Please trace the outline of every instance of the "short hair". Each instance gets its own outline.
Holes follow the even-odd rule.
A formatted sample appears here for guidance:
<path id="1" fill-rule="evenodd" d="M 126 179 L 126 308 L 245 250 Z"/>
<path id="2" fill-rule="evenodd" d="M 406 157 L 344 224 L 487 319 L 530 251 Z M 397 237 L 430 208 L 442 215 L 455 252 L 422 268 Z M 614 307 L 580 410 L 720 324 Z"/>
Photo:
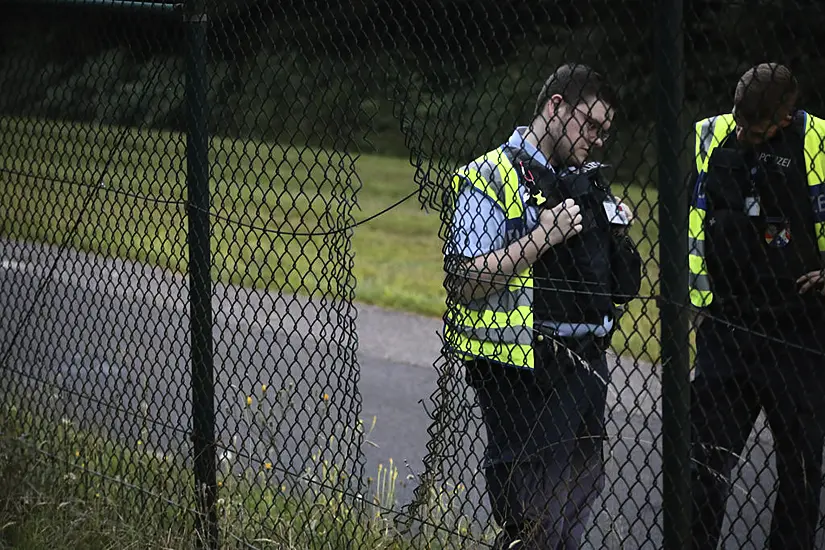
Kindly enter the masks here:
<path id="1" fill-rule="evenodd" d="M 561 95 L 566 103 L 575 104 L 582 100 L 589 100 L 595 97 L 615 107 L 615 94 L 602 75 L 586 65 L 577 63 L 568 63 L 557 68 L 545 82 L 537 98 L 533 116 L 537 117 L 541 112 L 549 99 L 554 95 Z"/>
<path id="2" fill-rule="evenodd" d="M 783 108 L 790 107 L 798 92 L 798 84 L 790 69 L 783 65 L 776 63 L 762 63 L 751 68 L 740 77 L 734 94 L 734 108 L 735 118 L 739 121 L 751 124 L 756 124 L 766 120 L 774 120 L 775 114 Z"/>

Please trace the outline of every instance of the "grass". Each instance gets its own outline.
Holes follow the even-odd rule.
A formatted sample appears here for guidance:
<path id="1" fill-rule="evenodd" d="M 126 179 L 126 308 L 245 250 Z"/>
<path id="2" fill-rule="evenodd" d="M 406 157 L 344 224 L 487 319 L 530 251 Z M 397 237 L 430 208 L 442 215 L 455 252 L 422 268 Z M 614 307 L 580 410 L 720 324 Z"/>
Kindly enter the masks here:
<path id="1" fill-rule="evenodd" d="M 439 318 L 444 308 L 439 214 L 424 212 L 414 198 L 352 231 L 351 250 L 340 229 L 381 210 L 414 191 L 414 171 L 408 160 L 366 155 L 355 160 L 341 153 L 286 147 L 269 143 L 215 138 L 209 150 L 211 172 L 213 277 L 217 280 L 301 295 L 343 298 Z M 187 267 L 185 200 L 185 138 L 181 134 L 29 119 L 1 118 L 4 147 L 0 153 L 0 191 L 6 198 L 5 224 L 0 230 L 6 237 L 56 243 L 62 242 L 77 218 L 82 221 L 71 244 L 78 249 L 145 262 L 181 272 Z M 613 341 L 614 349 L 649 362 L 658 360 L 659 346 L 655 330 L 659 315 L 654 302 L 642 297 L 632 302 Z M 658 274 L 655 250 L 658 239 L 655 190 L 628 185 L 614 189 L 633 206 L 639 221 L 632 230 L 645 260 L 643 297 L 655 290 Z M 334 232 L 327 235 L 303 236 L 294 233 Z M 343 276 L 351 264 L 355 281 Z M 82 207 L 87 196 L 92 196 L 88 206 Z"/>
<path id="2" fill-rule="evenodd" d="M 192 476 L 186 469 L 174 467 L 169 457 L 158 456 L 112 444 L 76 429 L 68 422 L 49 422 L 13 407 L 4 407 L 0 413 L 0 503 L 0 548 L 40 549 L 55 548 L 101 549 L 106 548 L 175 548 L 193 532 L 191 518 L 183 507 L 159 505 L 164 497 L 177 502 L 191 502 Z M 132 490 L 126 484 L 136 482 L 146 491 Z"/>
<path id="3" fill-rule="evenodd" d="M 199 538 L 193 510 L 196 506 L 191 460 L 129 441 L 113 441 L 97 431 L 66 419 L 50 420 L 46 410 L 29 411 L 6 405 L 0 411 L 0 548 L 35 550 L 50 548 L 72 548 L 77 550 L 159 548 L 174 550 L 194 548 Z M 393 496 L 399 484 L 398 470 L 392 464 L 379 466 L 378 477 L 366 496 L 346 496 L 343 472 L 335 464 L 322 460 L 323 448 L 312 451 L 317 468 L 301 473 L 279 471 L 271 462 L 242 465 L 237 461 L 219 470 L 217 509 L 221 547 L 229 550 L 252 547 L 264 549 L 293 550 L 313 549 L 342 550 L 357 542 L 360 547 L 382 550 L 441 549 L 467 545 L 467 528 L 471 520 L 451 513 L 455 491 L 436 491 L 426 504 L 423 519 L 442 528 L 437 531 L 423 528 L 415 541 L 398 532 L 393 513 Z M 495 532 L 488 530 L 481 540 L 491 539 Z"/>

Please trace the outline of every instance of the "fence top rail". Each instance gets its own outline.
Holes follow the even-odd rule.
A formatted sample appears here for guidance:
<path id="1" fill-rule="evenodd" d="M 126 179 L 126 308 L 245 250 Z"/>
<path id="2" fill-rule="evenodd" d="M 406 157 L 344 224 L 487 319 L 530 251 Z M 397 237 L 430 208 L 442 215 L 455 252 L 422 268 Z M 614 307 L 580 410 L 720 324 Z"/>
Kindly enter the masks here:
<path id="1" fill-rule="evenodd" d="M 173 12 L 183 8 L 184 2 L 161 2 L 149 0 L 0 0 L 1 4 L 22 4 L 31 5 L 35 4 L 46 5 L 69 6 L 95 6 L 149 11 L 154 12 Z"/>

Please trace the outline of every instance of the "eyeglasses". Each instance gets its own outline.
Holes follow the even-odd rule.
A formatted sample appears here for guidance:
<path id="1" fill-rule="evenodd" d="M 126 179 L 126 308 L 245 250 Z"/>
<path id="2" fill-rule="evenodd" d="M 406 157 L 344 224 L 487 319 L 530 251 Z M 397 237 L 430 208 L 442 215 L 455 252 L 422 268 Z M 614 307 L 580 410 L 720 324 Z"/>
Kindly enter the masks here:
<path id="1" fill-rule="evenodd" d="M 604 143 L 608 140 L 611 133 L 603 128 L 603 123 L 599 122 L 578 107 L 574 107 L 574 116 L 580 114 L 585 117 L 584 128 L 589 134 L 596 136 L 596 138 Z"/>

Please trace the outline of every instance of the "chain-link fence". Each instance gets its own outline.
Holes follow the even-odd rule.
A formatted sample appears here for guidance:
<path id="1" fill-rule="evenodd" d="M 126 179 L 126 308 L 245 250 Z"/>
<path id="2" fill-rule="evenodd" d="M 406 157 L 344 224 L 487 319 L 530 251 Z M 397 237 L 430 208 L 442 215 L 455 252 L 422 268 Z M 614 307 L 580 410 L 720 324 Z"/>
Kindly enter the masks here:
<path id="1" fill-rule="evenodd" d="M 817 64 L 825 9 L 815 0 L 732 2 L 529 2 L 372 0 L 332 3 L 261 0 L 195 0 L 188 2 L 31 0 L 0 2 L 0 348 L 2 416 L 0 542 L 11 546 L 353 548 L 688 548 L 732 547 L 825 548 L 818 531 L 823 424 L 819 342 L 821 251 L 825 246 L 820 189 L 825 178 L 823 76 Z M 772 66 L 747 94 L 736 87 L 746 70 L 768 60 L 791 68 L 796 81 Z M 556 206 L 573 196 L 578 212 Z M 773 100 L 780 116 L 762 116 Z"/>

